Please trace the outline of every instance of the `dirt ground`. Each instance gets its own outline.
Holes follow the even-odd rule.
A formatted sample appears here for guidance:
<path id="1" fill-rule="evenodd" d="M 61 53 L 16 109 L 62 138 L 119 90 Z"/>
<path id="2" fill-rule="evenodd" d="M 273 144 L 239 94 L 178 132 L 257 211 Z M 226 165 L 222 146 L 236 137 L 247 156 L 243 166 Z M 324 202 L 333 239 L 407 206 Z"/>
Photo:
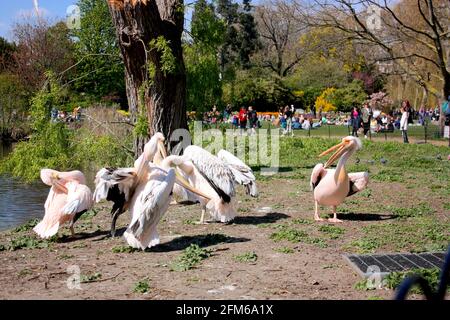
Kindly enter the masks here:
<path id="1" fill-rule="evenodd" d="M 361 279 L 343 259 L 342 254 L 359 251 L 351 243 L 365 236 L 364 227 L 389 223 L 393 216 L 376 205 L 380 198 L 387 204 L 399 202 L 391 190 L 403 190 L 406 198 L 410 192 L 399 183 L 371 182 L 369 196 L 357 195 L 341 208 L 343 223 L 338 226 L 342 229 L 341 234 L 333 237 L 319 230 L 324 223 L 313 223 L 313 200 L 308 186 L 309 170 L 283 173 L 276 178 L 266 178 L 259 182 L 260 196 L 258 200 L 242 196 L 243 190 L 239 188 L 239 217 L 230 225 L 217 224 L 199 225 L 191 223 L 201 218 L 199 205 L 184 206 L 176 205 L 170 207 L 159 227 L 162 244 L 146 252 L 113 253 L 126 246 L 121 236 L 113 239 L 107 236 L 110 222 L 107 204 L 97 205 L 98 215 L 79 221 L 76 226 L 77 238 L 71 239 L 67 228 L 60 229 L 59 238 L 46 248 L 24 249 L 13 251 L 6 250 L 0 251 L 2 270 L 0 274 L 0 299 L 256 299 L 392 299 L 394 291 L 385 289 L 367 291 L 354 288 Z M 195 243 L 211 251 L 211 256 L 198 264 L 195 268 L 185 271 L 172 271 L 171 266 L 188 246 Z M 284 226 L 303 231 L 314 241 L 274 241 L 270 236 Z M 80 285 L 81 289 L 69 289 L 67 283 L 74 265 L 79 267 L 83 279 L 89 279 Z M 5 232 L 0 234 L 0 244 L 5 244 L 16 238 L 29 235 L 34 238 L 30 230 L 22 232 Z M 257 260 L 252 262 L 241 261 L 235 257 L 253 251 L 257 256 Z M 436 203 L 436 218 L 448 221 L 441 206 L 442 200 L 429 202 Z M 143 294 L 135 291 L 137 283 L 144 280 L 149 284 L 149 290 Z M 129 217 L 127 212 L 119 219 L 120 235 L 128 222 Z M 429 200 L 442 198 L 441 194 L 426 193 Z M 375 252 L 390 252 L 393 248 L 380 246 Z M 324 216 L 328 209 L 321 211 Z"/>

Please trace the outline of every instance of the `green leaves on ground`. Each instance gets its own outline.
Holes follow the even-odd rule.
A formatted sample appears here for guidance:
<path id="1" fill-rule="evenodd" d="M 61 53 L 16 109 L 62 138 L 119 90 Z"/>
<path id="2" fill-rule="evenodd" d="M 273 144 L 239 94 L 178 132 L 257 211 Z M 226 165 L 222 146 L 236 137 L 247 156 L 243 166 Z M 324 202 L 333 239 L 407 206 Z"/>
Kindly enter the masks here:
<path id="1" fill-rule="evenodd" d="M 211 251 L 202 248 L 196 244 L 192 244 L 184 250 L 182 254 L 178 258 L 171 266 L 171 271 L 186 271 L 196 267 L 199 263 L 205 259 L 209 258 L 211 255 Z"/>

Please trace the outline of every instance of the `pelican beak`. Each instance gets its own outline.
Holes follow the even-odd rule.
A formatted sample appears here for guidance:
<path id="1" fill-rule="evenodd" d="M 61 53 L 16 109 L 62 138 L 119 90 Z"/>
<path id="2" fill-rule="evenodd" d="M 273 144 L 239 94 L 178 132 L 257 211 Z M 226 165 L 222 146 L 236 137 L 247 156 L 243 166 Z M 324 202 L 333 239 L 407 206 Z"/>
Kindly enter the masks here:
<path id="1" fill-rule="evenodd" d="M 158 144 L 158 149 L 163 159 L 167 158 L 167 153 L 164 143 L 161 141 L 159 141 Z"/>
<path id="2" fill-rule="evenodd" d="M 344 141 L 337 145 L 332 147 L 321 154 L 320 153 L 319 157 L 322 157 L 334 151 L 336 151 L 329 159 L 324 166 L 325 169 L 329 167 L 346 152 L 349 147 L 350 146 L 349 141 L 345 140 Z"/>
<path id="3" fill-rule="evenodd" d="M 53 181 L 53 185 L 58 189 L 65 193 L 68 193 L 68 190 L 66 186 L 62 183 L 61 183 L 59 175 L 57 173 L 53 173 L 52 176 Z"/>
<path id="4" fill-rule="evenodd" d="M 190 191 L 195 194 L 208 200 L 208 201 L 212 199 L 211 198 L 200 191 L 191 186 L 189 182 L 180 174 L 179 174 L 178 170 L 175 171 L 176 177 L 176 183 L 182 187 Z"/>

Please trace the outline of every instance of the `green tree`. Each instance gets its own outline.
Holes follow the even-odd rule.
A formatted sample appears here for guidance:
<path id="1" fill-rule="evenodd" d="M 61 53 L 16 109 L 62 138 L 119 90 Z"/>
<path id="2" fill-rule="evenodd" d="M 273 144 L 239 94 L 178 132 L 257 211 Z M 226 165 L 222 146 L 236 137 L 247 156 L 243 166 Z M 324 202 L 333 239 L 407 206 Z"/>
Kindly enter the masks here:
<path id="1" fill-rule="evenodd" d="M 263 69 L 257 68 L 253 68 L 249 70 L 241 70 L 237 72 L 236 81 L 228 83 L 224 86 L 224 90 L 223 99 L 225 103 L 229 103 L 238 106 L 247 106 L 251 105 L 256 107 L 260 111 L 276 111 L 280 106 L 284 106 L 291 103 L 295 98 L 291 91 L 280 78 L 275 77 L 270 73 Z"/>
<path id="2" fill-rule="evenodd" d="M 233 80 L 235 73 L 235 64 L 240 46 L 239 35 L 237 28 L 239 20 L 239 5 L 231 0 L 218 0 L 217 3 L 216 11 L 225 24 L 226 28 L 224 38 L 224 42 L 219 51 L 220 61 L 220 66 L 222 75 L 225 80 Z"/>
<path id="3" fill-rule="evenodd" d="M 78 4 L 81 12 L 81 28 L 78 30 L 74 30 L 73 36 L 77 39 L 75 49 L 75 55 L 78 62 L 76 75 L 74 81 L 74 86 L 77 91 L 85 93 L 97 99 L 107 96 L 125 96 L 124 70 L 116 38 L 115 29 L 109 11 L 107 2 L 103 0 L 79 0 Z"/>
<path id="4" fill-rule="evenodd" d="M 192 43 L 188 43 L 184 45 L 184 57 L 186 66 L 187 80 L 187 102 L 188 110 L 195 110 L 199 114 L 211 108 L 212 105 L 219 103 L 222 93 L 222 85 L 220 77 L 220 69 L 217 57 L 217 53 L 224 40 L 225 28 L 223 21 L 218 18 L 215 14 L 213 5 L 204 0 L 200 0 L 195 4 L 191 26 Z"/>
<path id="5" fill-rule="evenodd" d="M 251 5 L 251 0 L 243 0 L 243 9 L 239 16 L 239 21 L 242 27 L 240 34 L 240 38 L 239 59 L 240 65 L 245 69 L 250 68 L 250 58 L 251 54 L 257 50 L 258 46 L 258 35 L 255 20 L 253 14 L 253 9 Z"/>
<path id="6" fill-rule="evenodd" d="M 13 64 L 13 54 L 16 49 L 14 43 L 12 43 L 8 42 L 5 38 L 1 37 L 0 38 L 0 72 L 4 71 Z"/>
<path id="7" fill-rule="evenodd" d="M 0 140 L 12 138 L 15 134 L 14 130 L 18 130 L 24 128 L 22 123 L 25 118 L 27 103 L 23 88 L 17 76 L 7 73 L 2 73 L 0 76 Z"/>
<path id="8" fill-rule="evenodd" d="M 331 95 L 331 101 L 334 106 L 336 106 L 339 111 L 350 111 L 354 107 L 360 107 L 367 98 L 367 94 L 364 90 L 364 85 L 362 81 L 358 80 L 353 80 L 352 82 L 345 86 L 334 91 Z"/>

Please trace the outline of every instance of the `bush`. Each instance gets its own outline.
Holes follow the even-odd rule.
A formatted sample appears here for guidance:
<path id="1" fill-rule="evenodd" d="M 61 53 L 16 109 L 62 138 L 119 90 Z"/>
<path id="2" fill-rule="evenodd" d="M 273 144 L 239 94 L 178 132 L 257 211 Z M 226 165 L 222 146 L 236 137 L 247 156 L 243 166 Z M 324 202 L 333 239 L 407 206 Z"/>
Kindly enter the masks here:
<path id="1" fill-rule="evenodd" d="M 121 145 L 124 141 L 118 141 L 108 135 L 94 135 L 87 130 L 80 129 L 76 131 L 70 129 L 62 123 L 51 123 L 49 117 L 52 106 L 60 109 L 65 100 L 60 97 L 63 93 L 51 74 L 49 74 L 50 91 L 43 90 L 37 93 L 31 100 L 31 114 L 33 133 L 29 141 L 18 143 L 10 155 L 0 163 L 0 173 L 7 173 L 29 182 L 38 179 L 41 168 L 50 168 L 58 170 L 72 170 L 76 168 L 87 168 L 91 165 L 99 166 L 124 166 L 132 162 L 132 158 Z"/>

